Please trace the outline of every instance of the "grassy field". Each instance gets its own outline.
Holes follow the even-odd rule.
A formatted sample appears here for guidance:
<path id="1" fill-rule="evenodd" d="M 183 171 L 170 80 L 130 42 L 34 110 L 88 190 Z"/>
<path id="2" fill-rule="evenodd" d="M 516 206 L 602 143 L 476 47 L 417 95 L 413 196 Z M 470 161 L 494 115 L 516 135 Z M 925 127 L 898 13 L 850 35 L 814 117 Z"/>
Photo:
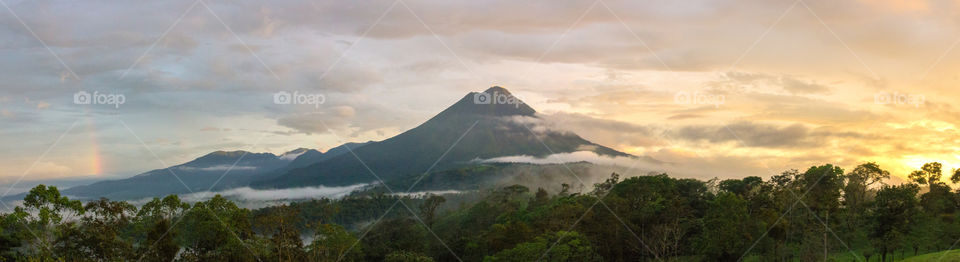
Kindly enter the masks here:
<path id="1" fill-rule="evenodd" d="M 923 254 L 916 256 L 909 257 L 910 253 L 905 251 L 907 258 L 901 258 L 899 250 L 894 254 L 888 254 L 887 261 L 919 262 L 931 261 L 938 262 L 960 262 L 960 249 L 954 249 L 954 250 Z M 860 256 L 859 254 L 855 256 L 849 252 L 840 252 L 831 255 L 831 261 L 843 262 L 848 261 L 855 261 L 859 262 L 864 261 L 864 257 Z M 762 261 L 758 256 L 749 256 L 743 259 L 744 262 Z M 871 257 L 869 262 L 873 262 L 880 261 L 880 258 L 877 254 Z"/>
<path id="2" fill-rule="evenodd" d="M 960 250 L 955 249 L 955 250 L 944 251 L 940 252 L 925 254 L 907 258 L 901 261 L 908 262 L 934 261 L 947 262 L 960 262 Z"/>

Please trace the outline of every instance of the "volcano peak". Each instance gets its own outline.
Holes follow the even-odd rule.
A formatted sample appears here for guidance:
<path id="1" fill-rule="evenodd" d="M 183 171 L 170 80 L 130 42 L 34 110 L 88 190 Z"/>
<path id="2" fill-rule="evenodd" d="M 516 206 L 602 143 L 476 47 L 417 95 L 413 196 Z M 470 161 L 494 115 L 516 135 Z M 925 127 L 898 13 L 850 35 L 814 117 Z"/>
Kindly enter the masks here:
<path id="1" fill-rule="evenodd" d="M 515 96 L 505 88 L 498 86 L 493 86 L 482 92 L 471 92 L 436 116 L 439 117 L 476 115 L 499 116 L 534 116 L 536 111 L 519 98 Z"/>

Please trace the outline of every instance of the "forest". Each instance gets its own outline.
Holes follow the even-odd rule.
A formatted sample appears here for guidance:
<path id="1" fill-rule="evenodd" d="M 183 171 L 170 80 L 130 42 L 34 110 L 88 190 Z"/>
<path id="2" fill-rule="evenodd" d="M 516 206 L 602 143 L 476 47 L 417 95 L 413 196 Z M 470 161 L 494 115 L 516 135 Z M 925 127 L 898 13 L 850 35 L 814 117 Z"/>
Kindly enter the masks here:
<path id="1" fill-rule="evenodd" d="M 7 261 L 826 261 L 889 261 L 922 254 L 954 249 L 960 236 L 960 221 L 956 220 L 960 196 L 943 180 L 960 183 L 960 170 L 945 178 L 941 163 L 932 162 L 907 175 L 912 182 L 889 186 L 890 173 L 874 163 L 864 163 L 848 171 L 830 164 L 783 172 L 765 180 L 759 177 L 703 180 L 674 178 L 664 174 L 623 178 L 615 173 L 589 190 L 575 190 L 569 185 L 543 185 L 563 188 L 557 193 L 516 185 L 454 195 L 397 196 L 380 192 L 358 193 L 339 199 L 318 199 L 249 210 L 219 195 L 202 202 L 186 203 L 174 195 L 156 198 L 139 207 L 127 202 L 104 199 L 82 202 L 60 194 L 57 188 L 38 185 L 27 194 L 22 204 L 0 218 L 0 259 Z"/>

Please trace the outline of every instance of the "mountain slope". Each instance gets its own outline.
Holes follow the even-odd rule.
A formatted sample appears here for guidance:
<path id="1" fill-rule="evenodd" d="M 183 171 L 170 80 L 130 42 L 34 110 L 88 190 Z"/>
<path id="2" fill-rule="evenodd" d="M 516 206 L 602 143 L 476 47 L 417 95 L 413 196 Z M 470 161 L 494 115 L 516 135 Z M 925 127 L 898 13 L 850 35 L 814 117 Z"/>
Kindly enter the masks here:
<path id="1" fill-rule="evenodd" d="M 572 133 L 545 131 L 535 131 L 521 123 L 528 118 L 537 118 L 535 110 L 514 97 L 506 89 L 494 86 L 481 93 L 471 92 L 451 106 L 419 126 L 391 138 L 378 142 L 374 142 L 352 150 L 353 154 L 343 154 L 306 167 L 294 169 L 278 177 L 252 182 L 251 186 L 258 188 L 281 188 L 316 185 L 338 186 L 379 181 L 378 177 L 386 182 L 406 175 L 423 173 L 435 165 L 434 171 L 468 163 L 472 160 L 515 155 L 527 155 L 541 157 L 556 153 L 580 151 L 592 151 L 602 155 L 625 156 L 629 155 L 588 141 Z M 477 96 L 486 96 L 488 103 L 476 103 Z"/>
<path id="2" fill-rule="evenodd" d="M 316 150 L 311 149 L 300 155 L 289 164 L 281 170 L 285 171 L 308 166 L 312 164 L 317 163 L 345 154 L 349 152 L 348 147 L 351 149 L 355 149 L 372 142 L 372 141 L 360 143 L 356 142 L 351 142 L 330 149 L 322 153 Z"/>
<path id="3" fill-rule="evenodd" d="M 281 176 L 294 169 L 305 167 L 322 162 L 335 157 L 349 153 L 350 150 L 354 150 L 372 142 L 373 141 L 363 142 L 364 143 L 353 142 L 347 143 L 330 149 L 325 152 L 320 152 L 316 150 L 309 150 L 300 155 L 295 159 L 285 166 L 267 173 L 250 178 L 257 181 L 274 179 Z"/>
<path id="4" fill-rule="evenodd" d="M 208 154 L 186 163 L 162 169 L 153 170 L 125 179 L 102 181 L 88 185 L 74 187 L 63 190 L 64 194 L 80 198 L 91 198 L 106 197 L 112 199 L 129 199 L 204 191 L 216 183 L 212 190 L 219 190 L 246 185 L 252 176 L 284 167 L 294 159 L 289 155 L 303 152 L 292 152 L 279 156 L 268 153 L 253 153 L 242 151 L 218 151 Z"/>

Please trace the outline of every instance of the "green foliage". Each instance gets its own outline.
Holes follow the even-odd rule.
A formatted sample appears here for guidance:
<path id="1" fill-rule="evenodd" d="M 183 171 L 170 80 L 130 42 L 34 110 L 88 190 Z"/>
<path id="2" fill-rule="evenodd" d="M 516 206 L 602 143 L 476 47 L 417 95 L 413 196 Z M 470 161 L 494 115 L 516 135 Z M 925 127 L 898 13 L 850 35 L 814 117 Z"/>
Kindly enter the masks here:
<path id="1" fill-rule="evenodd" d="M 145 247 L 141 247 L 142 256 L 148 261 L 172 261 L 180 249 L 179 245 L 174 240 L 178 233 L 173 229 L 171 220 L 161 219 L 156 221 L 147 233 L 144 243 L 148 245 Z"/>
<path id="2" fill-rule="evenodd" d="M 447 201 L 444 197 L 437 195 L 429 194 L 424 201 L 420 206 L 420 212 L 419 216 L 424 222 L 428 226 L 432 226 L 435 220 L 436 213 L 441 204 Z"/>
<path id="3" fill-rule="evenodd" d="M 308 247 L 308 253 L 311 261 L 361 261 L 363 256 L 362 247 L 356 246 L 358 241 L 356 237 L 341 226 L 333 224 L 320 224 L 316 229 L 314 239 Z"/>
<path id="4" fill-rule="evenodd" d="M 604 182 L 595 184 L 594 187 L 594 191 L 591 193 L 597 196 L 605 196 L 619 181 L 620 175 L 616 173 L 612 173 L 610 178 L 606 179 Z"/>
<path id="5" fill-rule="evenodd" d="M 866 208 L 868 193 L 873 185 L 882 181 L 890 178 L 890 173 L 882 169 L 876 163 L 870 162 L 859 165 L 846 175 L 846 182 L 843 189 L 845 205 L 850 208 L 858 214 Z"/>
<path id="6" fill-rule="evenodd" d="M 922 165 L 921 170 L 913 171 L 908 177 L 915 182 L 922 185 L 924 184 L 933 185 L 931 184 L 942 183 L 940 182 L 942 175 L 942 165 L 937 162 L 933 162 Z"/>
<path id="7" fill-rule="evenodd" d="M 492 256 L 485 257 L 483 261 L 487 262 L 510 261 L 583 261 L 602 261 L 602 259 L 594 250 L 591 243 L 579 233 L 575 232 L 559 231 L 560 232 L 545 234 L 538 237 L 529 242 L 520 243 L 515 247 L 499 252 Z"/>
<path id="8" fill-rule="evenodd" d="M 427 243 L 432 239 L 427 230 L 415 220 L 411 218 L 399 218 L 382 221 L 374 226 L 362 241 L 364 251 L 366 255 L 366 260 L 371 261 L 379 261 L 385 259 L 386 256 L 396 250 L 403 250 L 421 253 L 427 251 L 428 247 Z"/>
<path id="9" fill-rule="evenodd" d="M 700 230 L 700 220 L 703 216 L 711 196 L 704 182 L 692 179 L 675 179 L 662 175 L 633 177 L 618 183 L 604 199 L 604 203 L 610 207 L 610 211 L 603 209 L 595 209 L 594 216 L 585 217 L 583 222 L 599 225 L 593 228 L 578 230 L 589 235 L 594 242 L 606 244 L 598 246 L 598 253 L 607 258 L 617 258 L 614 260 L 632 260 L 653 259 L 685 253 L 693 249 L 694 242 L 693 233 Z M 619 221 L 629 221 L 625 226 Z"/>
<path id="10" fill-rule="evenodd" d="M 84 211 L 81 201 L 71 200 L 67 196 L 62 196 L 57 188 L 53 186 L 38 185 L 29 191 L 24 200 L 23 207 L 16 207 L 11 217 L 23 225 L 21 234 L 20 239 L 27 240 L 33 253 L 40 257 L 47 258 L 51 258 L 56 256 L 53 252 L 53 243 L 57 236 L 56 234 L 65 215 L 72 216 L 82 214 Z"/>
<path id="11" fill-rule="evenodd" d="M 44 226 L 60 223 L 62 219 L 63 212 L 68 211 L 73 211 L 79 214 L 83 212 L 82 204 L 80 201 L 72 200 L 60 194 L 57 188 L 53 186 L 47 187 L 43 184 L 31 189 L 25 197 L 23 205 L 27 210 L 37 214 L 34 222 Z"/>
<path id="12" fill-rule="evenodd" d="M 168 261 L 173 260 L 180 248 L 176 240 L 179 234 L 178 229 L 173 226 L 175 218 L 178 222 L 184 213 L 190 209 L 190 205 L 181 201 L 177 195 L 170 195 L 163 198 L 154 198 L 150 201 L 144 204 L 137 213 L 134 225 L 136 236 L 141 239 L 144 244 L 139 246 L 138 252 L 143 259 L 147 261 Z"/>
<path id="13" fill-rule="evenodd" d="M 270 247 L 269 246 L 270 257 L 276 259 L 276 261 L 297 261 L 304 260 L 306 256 L 300 236 L 300 232 L 297 228 L 297 224 L 301 224 L 300 210 L 298 208 L 289 206 L 284 204 L 273 208 L 273 212 L 264 212 L 253 215 L 253 222 L 254 230 L 260 234 L 269 237 Z"/>
<path id="14" fill-rule="evenodd" d="M 951 182 L 955 184 L 960 183 L 960 168 L 956 169 L 955 169 L 953 174 L 951 175 L 950 180 Z"/>
<path id="15" fill-rule="evenodd" d="M 843 186 L 843 170 L 839 167 L 828 164 L 827 165 L 811 167 L 797 178 L 799 188 L 808 190 L 794 193 L 801 194 L 807 193 L 804 197 L 803 202 L 811 208 L 813 212 L 817 212 L 820 216 L 824 212 L 836 210 L 840 204 L 841 189 Z"/>
<path id="16" fill-rule="evenodd" d="M 180 243 L 185 249 L 184 256 L 190 260 L 216 260 L 249 261 L 255 260 L 254 256 L 245 244 L 246 240 L 250 240 L 253 234 L 249 218 L 249 211 L 238 207 L 233 203 L 217 194 L 216 196 L 207 201 L 195 203 L 192 209 L 187 211 L 178 227 Z"/>
<path id="17" fill-rule="evenodd" d="M 873 228 L 871 234 L 874 248 L 879 252 L 884 261 L 887 253 L 896 250 L 905 246 L 906 239 L 905 237 L 909 232 L 909 224 L 916 213 L 918 205 L 915 195 L 920 191 L 918 185 L 908 184 L 897 186 L 886 186 L 879 190 L 876 197 L 875 208 L 873 216 Z"/>
<path id="18" fill-rule="evenodd" d="M 569 184 L 556 194 L 517 185 L 475 191 L 461 195 L 398 197 L 373 190 L 338 199 L 321 199 L 283 204 L 255 210 L 247 210 L 220 196 L 190 205 L 174 195 L 153 199 L 138 208 L 129 203 L 101 199 L 84 203 L 62 196 L 55 187 L 38 186 L 29 192 L 22 207 L 0 217 L 0 261 L 455 261 L 645 261 L 656 260 L 679 261 L 821 261 L 826 253 L 839 261 L 900 258 L 949 248 L 960 235 L 960 195 L 945 183 L 936 182 L 943 166 L 928 162 L 912 177 L 925 185 L 923 195 L 919 183 L 877 187 L 891 175 L 874 163 L 863 163 L 844 175 L 843 169 L 829 164 L 812 167 L 804 171 L 790 170 L 765 180 L 759 177 L 707 181 L 673 178 L 663 174 L 622 179 L 616 174 L 596 185 L 589 194 L 571 193 Z M 499 169 L 476 168 L 485 172 Z"/>
<path id="19" fill-rule="evenodd" d="M 710 206 L 703 220 L 703 226 L 704 230 L 700 243 L 703 253 L 706 257 L 720 261 L 728 261 L 735 260 L 746 251 L 747 245 L 747 241 L 730 241 L 734 239 L 741 239 L 748 240 L 754 238 L 750 235 L 749 220 L 749 214 L 747 211 L 747 202 L 738 195 L 730 192 L 723 192 L 710 202 Z"/>
<path id="20" fill-rule="evenodd" d="M 80 219 L 80 224 L 68 223 L 61 225 L 61 232 L 56 242 L 55 249 L 60 254 L 70 254 L 64 257 L 84 257 L 99 261 L 118 261 L 131 256 L 133 251 L 132 242 L 124 234 L 129 228 L 136 212 L 136 208 L 131 204 L 124 202 L 110 201 L 102 197 L 101 199 L 87 203 L 84 208 L 86 215 Z"/>
<path id="21" fill-rule="evenodd" d="M 384 260 L 386 262 L 431 262 L 435 261 L 431 258 L 422 254 L 413 252 L 404 251 L 396 251 L 392 253 L 388 254 Z"/>

